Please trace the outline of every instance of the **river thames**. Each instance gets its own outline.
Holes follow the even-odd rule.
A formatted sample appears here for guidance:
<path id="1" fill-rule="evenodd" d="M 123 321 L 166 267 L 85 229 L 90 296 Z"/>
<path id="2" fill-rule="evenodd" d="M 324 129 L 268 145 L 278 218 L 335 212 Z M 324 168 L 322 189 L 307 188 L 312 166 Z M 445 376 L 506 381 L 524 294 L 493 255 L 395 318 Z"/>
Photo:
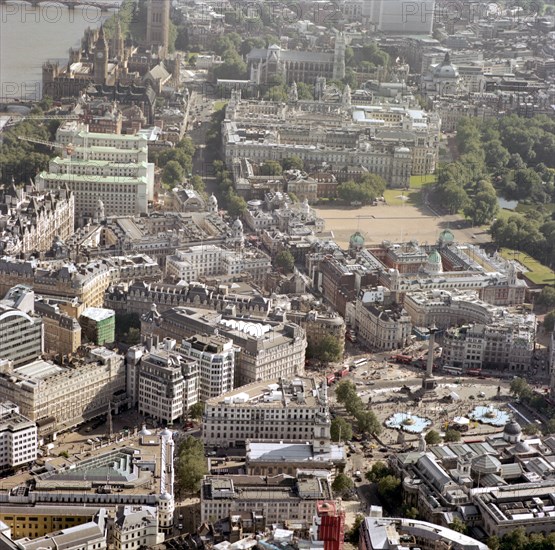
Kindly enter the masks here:
<path id="1" fill-rule="evenodd" d="M 0 6 L 0 97 L 6 97 L 24 99 L 40 99 L 42 95 L 42 65 L 44 61 L 51 60 L 67 63 L 69 49 L 79 45 L 86 27 L 96 28 L 114 11 L 103 12 L 93 6 L 70 9 L 54 2 L 45 2 L 34 7 L 24 2 L 9 2 Z"/>

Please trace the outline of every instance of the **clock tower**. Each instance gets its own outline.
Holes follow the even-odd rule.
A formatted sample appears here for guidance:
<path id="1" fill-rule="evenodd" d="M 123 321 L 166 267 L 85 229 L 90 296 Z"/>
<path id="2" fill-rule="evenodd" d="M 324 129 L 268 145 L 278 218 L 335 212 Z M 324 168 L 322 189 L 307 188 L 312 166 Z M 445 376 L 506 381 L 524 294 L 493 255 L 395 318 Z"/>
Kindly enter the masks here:
<path id="1" fill-rule="evenodd" d="M 147 47 L 151 48 L 153 53 L 159 54 L 163 60 L 168 54 L 170 14 L 170 0 L 147 0 L 147 18 L 146 41 Z"/>
<path id="2" fill-rule="evenodd" d="M 106 82 L 108 71 L 108 47 L 103 27 L 101 25 L 98 38 L 95 44 L 94 53 L 94 80 L 95 84 L 105 84 Z"/>

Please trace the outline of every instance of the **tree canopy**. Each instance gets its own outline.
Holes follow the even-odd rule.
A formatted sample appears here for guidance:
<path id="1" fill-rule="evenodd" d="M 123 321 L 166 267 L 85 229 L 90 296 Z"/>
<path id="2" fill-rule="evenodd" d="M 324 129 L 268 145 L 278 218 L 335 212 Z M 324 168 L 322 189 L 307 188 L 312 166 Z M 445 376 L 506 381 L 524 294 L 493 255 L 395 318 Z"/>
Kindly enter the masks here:
<path id="1" fill-rule="evenodd" d="M 437 445 L 437 444 L 441 443 L 441 437 L 439 433 L 435 430 L 431 430 L 425 435 L 425 440 L 428 445 Z"/>
<path id="2" fill-rule="evenodd" d="M 175 160 L 170 160 L 165 166 L 162 175 L 162 181 L 166 184 L 173 186 L 182 182 L 184 178 L 184 171 L 182 166 Z"/>
<path id="3" fill-rule="evenodd" d="M 195 493 L 200 489 L 200 483 L 207 471 L 206 460 L 204 454 L 204 448 L 201 440 L 188 436 L 179 446 L 175 463 L 176 471 L 176 483 L 178 492 Z"/>
<path id="4" fill-rule="evenodd" d="M 338 187 L 338 195 L 340 199 L 348 203 L 358 202 L 364 205 L 372 203 L 377 197 L 382 195 L 386 188 L 386 183 L 380 176 L 373 174 L 366 174 L 358 183 L 352 180 L 345 182 Z"/>
<path id="5" fill-rule="evenodd" d="M 454 429 L 448 429 L 445 433 L 444 440 L 446 443 L 451 442 L 459 442 L 461 439 L 461 434 L 458 430 Z"/>
<path id="6" fill-rule="evenodd" d="M 194 419 L 197 420 L 201 420 L 204 413 L 205 406 L 205 403 L 201 401 L 199 401 L 191 406 L 188 411 L 189 416 Z"/>
<path id="7" fill-rule="evenodd" d="M 523 399 L 531 397 L 533 390 L 525 379 L 521 378 L 514 378 L 511 382 L 510 386 L 510 390 L 511 394 L 519 398 L 519 399 Z"/>
<path id="8" fill-rule="evenodd" d="M 332 441 L 338 442 L 341 441 L 348 441 L 352 439 L 353 434 L 351 424 L 347 422 L 344 418 L 337 417 L 332 420 L 330 428 L 331 437 Z"/>
<path id="9" fill-rule="evenodd" d="M 352 489 L 354 485 L 353 481 L 350 477 L 343 473 L 339 473 L 334 480 L 332 484 L 332 488 L 335 494 L 341 495 Z"/>
<path id="10" fill-rule="evenodd" d="M 286 273 L 292 273 L 294 269 L 294 262 L 295 264 L 294 258 L 290 251 L 286 249 L 280 251 L 277 255 L 275 259 L 275 265 L 280 268 Z"/>
<path id="11" fill-rule="evenodd" d="M 338 361 L 342 355 L 342 347 L 337 338 L 331 335 L 325 335 L 318 341 L 317 345 L 309 345 L 307 349 L 307 355 L 310 357 L 325 363 Z"/>
<path id="12" fill-rule="evenodd" d="M 438 180 L 435 189 L 435 199 L 451 213 L 462 212 L 475 226 L 493 222 L 491 229 L 492 239 L 496 245 L 516 248 L 551 266 L 555 264 L 555 226 L 551 210 L 547 205 L 555 200 L 555 121 L 543 115 L 527 118 L 512 115 L 485 122 L 475 118 L 462 118 L 457 125 L 457 146 L 460 156 L 455 162 L 440 165 L 437 172 Z M 498 195 L 534 207 L 524 214 L 514 213 L 507 218 L 495 220 L 498 210 Z"/>
<path id="13" fill-rule="evenodd" d="M 335 392 L 337 401 L 344 405 L 348 413 L 354 417 L 357 423 L 358 430 L 364 433 L 379 435 L 383 429 L 378 418 L 373 411 L 366 409 L 361 399 L 358 395 L 354 383 L 348 380 L 342 380 L 337 384 Z"/>

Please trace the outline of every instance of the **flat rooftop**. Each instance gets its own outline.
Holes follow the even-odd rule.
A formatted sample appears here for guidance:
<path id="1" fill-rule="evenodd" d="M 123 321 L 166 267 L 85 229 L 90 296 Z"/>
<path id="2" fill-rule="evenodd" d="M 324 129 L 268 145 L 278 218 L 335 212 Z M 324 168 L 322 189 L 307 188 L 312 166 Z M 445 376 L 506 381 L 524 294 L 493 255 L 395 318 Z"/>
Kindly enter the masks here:
<path id="1" fill-rule="evenodd" d="M 222 405 L 235 406 L 263 406 L 273 408 L 280 408 L 285 406 L 284 400 L 289 405 L 293 403 L 313 407 L 317 404 L 319 379 L 298 377 L 290 380 L 282 380 L 276 379 L 268 381 L 260 381 L 240 387 L 215 398 L 208 400 L 207 404 L 214 406 Z"/>
<path id="2" fill-rule="evenodd" d="M 30 378 L 43 380 L 62 372 L 66 369 L 41 359 L 39 359 L 16 369 L 15 368 L 15 373 Z"/>
<path id="3" fill-rule="evenodd" d="M 312 443 L 286 442 L 273 443 L 271 442 L 249 442 L 249 449 L 247 452 L 247 462 L 319 462 L 323 463 L 340 461 L 345 460 L 345 452 L 343 446 L 339 445 L 331 445 L 331 452 L 315 453 L 314 452 Z"/>

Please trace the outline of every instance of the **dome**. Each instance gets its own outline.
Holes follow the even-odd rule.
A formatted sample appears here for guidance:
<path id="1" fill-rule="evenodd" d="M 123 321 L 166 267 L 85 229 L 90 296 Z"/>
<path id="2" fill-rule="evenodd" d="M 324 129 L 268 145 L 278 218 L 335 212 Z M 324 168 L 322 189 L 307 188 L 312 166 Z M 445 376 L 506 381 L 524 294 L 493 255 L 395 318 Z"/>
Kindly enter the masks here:
<path id="1" fill-rule="evenodd" d="M 448 229 L 445 229 L 440 233 L 439 240 L 444 243 L 449 243 L 453 242 L 455 238 L 453 233 Z"/>
<path id="2" fill-rule="evenodd" d="M 243 229 L 243 225 L 240 219 L 238 218 L 233 222 L 232 227 L 233 229 L 242 231 Z"/>
<path id="3" fill-rule="evenodd" d="M 530 452 L 531 450 L 530 446 L 526 443 L 526 442 L 523 441 L 519 442 L 515 445 L 514 450 L 516 454 L 525 454 Z"/>
<path id="4" fill-rule="evenodd" d="M 364 245 L 364 238 L 361 233 L 357 231 L 350 238 L 350 245 L 360 247 Z"/>
<path id="5" fill-rule="evenodd" d="M 145 424 L 143 424 L 141 431 L 140 430 L 139 435 L 144 436 L 148 436 L 152 435 L 152 431 L 148 430 Z"/>
<path id="6" fill-rule="evenodd" d="M 513 420 L 505 425 L 503 432 L 504 434 L 513 436 L 520 435 L 521 435 L 522 431 L 521 427 L 520 426 L 517 422 Z"/>
<path id="7" fill-rule="evenodd" d="M 440 79 L 450 78 L 454 79 L 459 77 L 459 73 L 457 67 L 451 64 L 450 59 L 449 53 L 446 53 L 445 57 L 443 62 L 435 66 L 433 70 L 433 76 Z"/>
<path id="8" fill-rule="evenodd" d="M 427 260 L 429 264 L 441 264 L 442 260 L 440 255 L 437 250 L 433 250 L 429 255 Z"/>
<path id="9" fill-rule="evenodd" d="M 166 427 L 160 432 L 160 436 L 163 437 L 170 437 L 172 436 L 172 432 Z"/>
<path id="10" fill-rule="evenodd" d="M 159 500 L 164 501 L 170 501 L 172 498 L 170 494 L 166 492 L 165 492 L 160 495 Z"/>

